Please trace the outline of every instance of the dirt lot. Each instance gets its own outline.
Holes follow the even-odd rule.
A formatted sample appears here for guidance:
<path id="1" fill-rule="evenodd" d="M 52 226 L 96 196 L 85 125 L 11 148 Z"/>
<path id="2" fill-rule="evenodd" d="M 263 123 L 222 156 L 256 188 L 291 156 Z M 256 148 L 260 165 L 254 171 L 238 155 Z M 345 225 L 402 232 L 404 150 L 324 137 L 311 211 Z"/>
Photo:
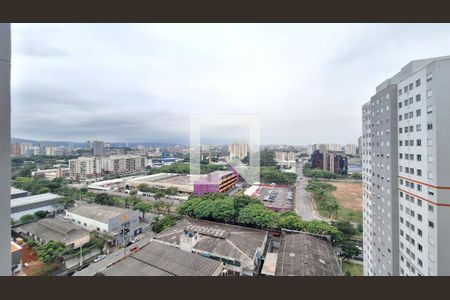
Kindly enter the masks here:
<path id="1" fill-rule="evenodd" d="M 28 267 L 23 266 L 23 272 L 24 274 L 29 276 L 33 275 L 34 272 L 42 268 L 43 268 L 44 264 L 43 263 L 39 261 L 36 251 L 32 249 L 31 250 L 27 244 L 23 248 L 22 261 L 23 263 L 27 263 Z"/>
<path id="2" fill-rule="evenodd" d="M 362 211 L 363 207 L 362 196 L 362 186 L 360 183 L 338 182 L 329 182 L 333 185 L 337 187 L 337 190 L 333 191 L 332 193 L 336 198 L 339 204 L 346 208 L 358 211 Z"/>

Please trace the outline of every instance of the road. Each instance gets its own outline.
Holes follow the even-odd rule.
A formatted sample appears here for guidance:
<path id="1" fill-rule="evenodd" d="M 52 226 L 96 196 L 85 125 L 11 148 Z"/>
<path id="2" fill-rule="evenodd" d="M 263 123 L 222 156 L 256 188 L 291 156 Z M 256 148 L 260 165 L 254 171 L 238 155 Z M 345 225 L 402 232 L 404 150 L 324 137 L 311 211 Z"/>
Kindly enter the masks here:
<path id="1" fill-rule="evenodd" d="M 101 270 L 105 268 L 109 265 L 119 260 L 124 257 L 124 249 L 122 248 L 114 252 L 107 254 L 106 258 L 96 263 L 92 263 L 86 268 L 73 274 L 72 276 L 93 276 Z M 130 248 L 136 245 L 140 248 L 150 242 L 151 235 L 147 236 L 143 235 L 138 242 L 127 247 L 126 248 L 126 254 L 128 255 L 130 252 Z"/>
<path id="2" fill-rule="evenodd" d="M 303 163 L 299 162 L 296 167 L 298 169 L 296 170 L 298 177 L 296 184 L 295 203 L 295 208 L 296 212 L 303 220 L 308 221 L 315 219 L 315 214 L 311 197 L 309 193 L 305 190 L 307 183 L 306 178 L 304 181 L 300 178 L 304 178 L 303 171 Z"/>

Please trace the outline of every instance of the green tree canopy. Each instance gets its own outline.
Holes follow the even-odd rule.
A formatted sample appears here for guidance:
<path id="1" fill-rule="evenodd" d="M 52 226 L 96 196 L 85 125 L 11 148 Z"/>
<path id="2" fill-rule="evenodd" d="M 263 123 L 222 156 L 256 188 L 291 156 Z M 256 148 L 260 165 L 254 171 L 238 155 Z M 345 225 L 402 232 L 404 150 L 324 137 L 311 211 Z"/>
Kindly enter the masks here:
<path id="1" fill-rule="evenodd" d="M 65 246 L 63 243 L 55 241 L 52 240 L 41 246 L 37 248 L 37 253 L 40 260 L 45 263 L 51 263 L 57 260 L 60 256 L 65 250 Z"/>

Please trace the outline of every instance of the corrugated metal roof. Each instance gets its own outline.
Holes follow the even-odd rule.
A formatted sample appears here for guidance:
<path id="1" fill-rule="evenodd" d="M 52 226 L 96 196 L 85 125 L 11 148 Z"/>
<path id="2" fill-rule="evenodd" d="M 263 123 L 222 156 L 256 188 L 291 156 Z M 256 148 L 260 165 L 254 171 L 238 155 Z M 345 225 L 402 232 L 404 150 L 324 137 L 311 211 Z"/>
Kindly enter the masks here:
<path id="1" fill-rule="evenodd" d="M 276 276 L 343 276 L 342 270 L 330 242 L 319 237 L 305 233 L 299 232 L 284 232 L 282 234 L 281 241 L 278 253 L 278 259 L 276 269 Z"/>
<path id="2" fill-rule="evenodd" d="M 211 276 L 216 274 L 221 267 L 221 263 L 217 261 L 200 256 L 196 254 L 184 251 L 177 248 L 154 241 L 145 246 L 137 252 L 132 254 L 120 262 L 102 271 L 103 275 L 110 276 Z"/>
<path id="3" fill-rule="evenodd" d="M 46 193 L 42 194 L 24 197 L 19 198 L 11 199 L 11 207 L 17 207 L 31 204 L 35 203 L 46 202 L 44 201 L 55 200 L 61 198 L 61 196 L 51 193 Z"/>

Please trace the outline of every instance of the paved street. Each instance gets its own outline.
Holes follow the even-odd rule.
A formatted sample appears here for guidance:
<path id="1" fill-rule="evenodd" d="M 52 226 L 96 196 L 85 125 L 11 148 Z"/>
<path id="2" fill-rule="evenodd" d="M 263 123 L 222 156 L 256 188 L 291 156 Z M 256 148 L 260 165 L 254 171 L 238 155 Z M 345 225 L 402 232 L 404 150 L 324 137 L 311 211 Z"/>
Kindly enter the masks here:
<path id="1" fill-rule="evenodd" d="M 107 267 L 108 265 L 113 263 L 124 257 L 124 249 L 122 248 L 114 252 L 107 254 L 106 258 L 96 263 L 92 263 L 86 268 L 73 274 L 73 276 L 94 276 L 98 272 L 103 269 Z M 149 237 L 144 235 L 140 236 L 140 240 L 136 243 L 125 248 L 127 256 L 130 252 L 130 248 L 136 245 L 140 248 L 147 244 L 150 240 L 153 234 L 149 233 Z"/>
<path id="2" fill-rule="evenodd" d="M 295 202 L 295 211 L 303 220 L 308 221 L 313 220 L 315 217 L 312 200 L 310 194 L 305 190 L 307 183 L 306 179 L 304 180 L 300 180 L 303 176 L 303 163 L 298 162 L 297 166 L 297 170 L 296 170 L 298 177 L 296 185 Z"/>

